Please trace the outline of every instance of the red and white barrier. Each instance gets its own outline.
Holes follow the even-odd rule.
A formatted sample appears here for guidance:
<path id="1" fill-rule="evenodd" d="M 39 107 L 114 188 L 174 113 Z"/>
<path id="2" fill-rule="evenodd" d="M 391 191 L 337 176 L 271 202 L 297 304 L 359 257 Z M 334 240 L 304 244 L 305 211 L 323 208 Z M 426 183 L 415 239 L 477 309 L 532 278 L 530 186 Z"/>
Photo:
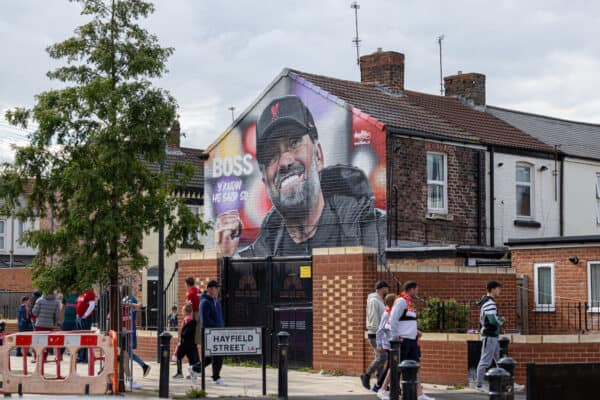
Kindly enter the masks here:
<path id="1" fill-rule="evenodd" d="M 117 335 L 111 331 L 109 336 L 103 336 L 87 331 L 70 331 L 66 332 L 22 332 L 6 336 L 3 344 L 0 348 L 0 373 L 3 377 L 0 393 L 73 394 L 105 394 L 110 383 L 114 393 L 118 393 Z M 76 357 L 78 349 L 89 349 L 90 354 L 88 366 L 88 376 L 81 376 L 76 373 Z M 44 367 L 46 363 L 44 352 L 51 348 L 56 350 L 56 378 L 44 378 Z M 13 373 L 10 367 L 10 351 L 17 346 L 23 348 L 23 373 Z M 71 355 L 68 376 L 62 378 L 60 368 L 60 351 L 63 347 L 68 349 Z M 27 356 L 28 349 L 32 349 L 39 355 L 37 365 L 30 375 L 27 371 Z M 94 362 L 102 358 L 106 362 L 102 372 L 94 376 Z M 95 357 L 94 349 L 100 348 L 105 355 L 101 358 Z"/>

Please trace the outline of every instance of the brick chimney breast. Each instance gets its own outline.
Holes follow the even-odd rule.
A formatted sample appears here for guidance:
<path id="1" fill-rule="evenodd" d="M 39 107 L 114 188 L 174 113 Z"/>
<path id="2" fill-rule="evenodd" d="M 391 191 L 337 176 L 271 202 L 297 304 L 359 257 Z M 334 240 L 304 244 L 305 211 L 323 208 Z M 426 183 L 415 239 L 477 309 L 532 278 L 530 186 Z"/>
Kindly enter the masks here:
<path id="1" fill-rule="evenodd" d="M 361 83 L 377 83 L 385 86 L 393 92 L 400 93 L 404 91 L 404 63 L 405 57 L 402 53 L 391 51 L 383 51 L 380 49 L 374 53 L 360 57 L 361 79 Z"/>
<path id="2" fill-rule="evenodd" d="M 444 78 L 445 96 L 454 97 L 461 97 L 477 106 L 484 106 L 486 103 L 485 75 L 478 73 L 462 73 L 460 72 L 456 75 L 448 76 Z"/>
<path id="3" fill-rule="evenodd" d="M 167 139 L 167 144 L 168 148 L 175 150 L 179 150 L 180 148 L 180 141 L 181 133 L 180 124 L 178 119 L 175 119 L 169 132 Z"/>

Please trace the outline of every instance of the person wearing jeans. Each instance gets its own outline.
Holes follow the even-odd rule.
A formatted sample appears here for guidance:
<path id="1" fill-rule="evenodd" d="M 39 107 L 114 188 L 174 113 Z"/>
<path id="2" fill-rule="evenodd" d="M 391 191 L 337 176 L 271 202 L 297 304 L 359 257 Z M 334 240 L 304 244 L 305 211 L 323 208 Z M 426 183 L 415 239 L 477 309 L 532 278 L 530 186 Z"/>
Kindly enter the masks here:
<path id="1" fill-rule="evenodd" d="M 217 328 L 224 327 L 224 321 L 220 302 L 218 298 L 220 284 L 215 280 L 209 280 L 206 291 L 202 294 L 200 304 L 200 317 L 203 328 Z M 213 382 L 217 385 L 223 386 L 226 384 L 220 376 L 220 372 L 222 367 L 222 356 L 204 357 L 204 367 L 206 367 L 212 363 L 212 376 Z"/>
<path id="2" fill-rule="evenodd" d="M 150 366 L 138 355 L 133 351 L 137 349 L 137 339 L 136 318 L 139 305 L 137 298 L 135 296 L 135 290 L 134 288 L 132 294 L 124 298 L 122 306 L 123 308 L 123 328 L 130 331 L 130 339 L 127 344 L 126 355 L 129 357 L 141 367 L 143 371 L 143 376 L 146 377 L 150 371 Z M 141 387 L 133 379 L 132 371 L 129 370 L 129 363 L 125 361 L 125 374 L 129 377 L 132 388 L 137 389 Z"/>

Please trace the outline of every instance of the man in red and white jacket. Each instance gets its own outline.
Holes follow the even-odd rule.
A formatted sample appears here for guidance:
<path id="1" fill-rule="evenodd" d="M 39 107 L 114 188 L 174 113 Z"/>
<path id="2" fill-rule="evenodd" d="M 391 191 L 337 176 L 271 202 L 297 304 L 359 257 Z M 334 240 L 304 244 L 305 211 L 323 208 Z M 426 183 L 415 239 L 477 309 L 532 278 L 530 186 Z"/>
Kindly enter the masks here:
<path id="1" fill-rule="evenodd" d="M 404 285 L 403 291 L 398 297 L 395 302 L 391 312 L 390 321 L 392 337 L 397 338 L 401 341 L 400 354 L 400 360 L 413 360 L 419 363 L 420 357 L 420 349 L 417 341 L 421 334 L 418 329 L 417 324 L 417 312 L 413 300 L 418 295 L 418 284 L 414 281 L 407 281 Z M 435 400 L 422 392 L 422 386 L 419 384 L 417 389 L 419 394 L 418 400 Z"/>
<path id="2" fill-rule="evenodd" d="M 96 302 L 96 296 L 92 288 L 86 290 L 77 298 L 76 307 L 76 326 L 77 330 L 90 330 L 92 325 L 92 316 Z M 83 363 L 88 363 L 88 353 L 87 349 L 80 349 L 78 353 L 78 357 L 77 361 Z"/>

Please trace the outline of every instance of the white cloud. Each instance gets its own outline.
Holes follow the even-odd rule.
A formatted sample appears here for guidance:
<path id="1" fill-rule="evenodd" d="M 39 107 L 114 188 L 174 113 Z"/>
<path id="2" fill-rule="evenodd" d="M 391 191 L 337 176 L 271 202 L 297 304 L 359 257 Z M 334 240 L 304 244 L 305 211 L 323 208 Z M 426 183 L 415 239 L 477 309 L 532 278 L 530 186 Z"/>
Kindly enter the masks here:
<path id="1" fill-rule="evenodd" d="M 446 76 L 459 70 L 481 72 L 487 75 L 487 98 L 489 104 L 519 108 L 529 111 L 597 122 L 599 83 L 596 72 L 600 66 L 600 43 L 595 39 L 600 21 L 600 4 L 583 0 L 564 1 L 544 0 L 490 2 L 427 0 L 422 1 L 362 0 L 359 15 L 359 32 L 362 39 L 361 54 L 370 53 L 378 47 L 404 52 L 406 56 L 406 82 L 409 89 L 439 93 L 438 49 L 435 38 L 444 32 L 444 72 Z M 231 122 L 230 106 L 236 106 L 236 113 L 242 112 L 283 67 L 297 68 L 305 71 L 348 79 L 360 79 L 351 40 L 354 35 L 354 15 L 349 0 L 305 0 L 301 2 L 284 2 L 280 0 L 211 2 L 192 0 L 155 1 L 157 11 L 144 25 L 157 35 L 163 44 L 177 49 L 168 65 L 170 74 L 156 84 L 170 91 L 179 102 L 182 128 L 189 135 L 182 140 L 184 145 L 202 147 L 209 145 Z M 0 108 L 33 104 L 34 95 L 53 86 L 43 74 L 54 66 L 44 50 L 46 46 L 70 36 L 75 26 L 84 20 L 78 14 L 78 5 L 64 0 L 21 0 L 4 4 L 0 19 L 0 36 L 7 38 L 0 46 L 3 61 L 0 65 Z"/>

